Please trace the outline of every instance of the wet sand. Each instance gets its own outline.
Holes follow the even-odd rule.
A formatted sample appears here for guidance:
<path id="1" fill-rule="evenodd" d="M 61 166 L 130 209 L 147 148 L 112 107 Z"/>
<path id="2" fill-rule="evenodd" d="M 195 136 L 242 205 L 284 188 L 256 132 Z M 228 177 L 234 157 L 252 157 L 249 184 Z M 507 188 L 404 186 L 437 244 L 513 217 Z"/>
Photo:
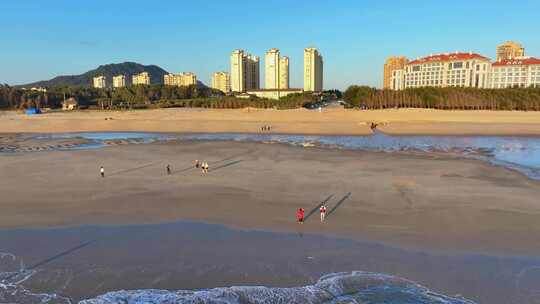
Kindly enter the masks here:
<path id="1" fill-rule="evenodd" d="M 449 253 L 484 253 L 492 255 L 516 255 L 539 256 L 540 214 L 540 183 L 529 179 L 516 172 L 477 161 L 435 153 L 381 153 L 324 149 L 307 149 L 285 145 L 236 142 L 182 142 L 118 146 L 92 150 L 0 154 L 0 171 L 2 175 L 0 207 L 0 229 L 95 224 L 137 224 L 169 222 L 179 220 L 194 220 L 250 229 L 296 232 L 299 227 L 294 221 L 295 208 L 301 207 L 314 212 L 302 227 L 305 232 L 379 242 L 418 250 Z M 192 168 L 193 159 L 209 161 L 211 173 L 205 176 Z M 316 208 L 325 200 L 330 211 L 325 224 L 319 222 Z M 106 178 L 100 178 L 98 171 L 100 164 L 106 168 Z M 171 163 L 173 174 L 168 177 L 165 172 L 165 165 Z"/>
<path id="2" fill-rule="evenodd" d="M 148 289 L 152 288 L 175 290 L 251 285 L 282 287 L 302 286 L 315 283 L 323 274 L 343 271 L 360 270 L 397 275 L 419 283 L 436 292 L 452 296 L 461 295 L 478 303 L 504 304 L 511 303 L 537 303 L 540 283 L 540 259 L 500 257 L 471 255 L 435 255 L 423 252 L 402 250 L 377 244 L 303 234 L 299 226 L 296 233 L 290 234 L 232 230 L 221 226 L 192 223 L 176 223 L 161 225 L 101 227 L 77 227 L 61 229 L 23 230 L 0 231 L 0 249 L 16 254 L 16 260 L 0 259 L 0 270 L 17 270 L 21 260 L 28 267 L 39 263 L 39 271 L 28 280 L 24 282 L 24 286 L 34 292 L 54 293 L 77 300 L 93 297 L 114 290 Z"/>
<path id="3" fill-rule="evenodd" d="M 189 132 L 200 132 L 249 133 L 260 132 L 262 125 L 271 125 L 271 133 L 294 134 L 342 135 L 371 135 L 371 123 L 377 123 L 379 129 L 388 134 L 431 135 L 540 135 L 540 112 L 500 111 L 447 111 L 423 109 L 396 109 L 363 111 L 338 108 L 326 108 L 321 112 L 303 109 L 285 110 L 246 109 L 184 109 L 167 109 L 124 111 L 84 111 L 47 113 L 42 115 L 29 116 L 14 112 L 0 112 L 0 131 L 8 133 L 94 132 L 103 131 Z"/>

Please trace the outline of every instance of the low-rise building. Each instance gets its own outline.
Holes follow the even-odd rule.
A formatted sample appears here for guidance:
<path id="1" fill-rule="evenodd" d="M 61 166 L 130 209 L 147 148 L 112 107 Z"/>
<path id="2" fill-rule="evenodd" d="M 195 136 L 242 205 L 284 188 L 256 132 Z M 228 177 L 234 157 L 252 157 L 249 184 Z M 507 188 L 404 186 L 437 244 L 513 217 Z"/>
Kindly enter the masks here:
<path id="1" fill-rule="evenodd" d="M 196 85 L 197 83 L 196 75 L 194 73 L 188 72 L 182 72 L 184 73 L 174 74 L 170 74 L 164 75 L 164 83 L 165 85 L 178 86 L 183 86 Z"/>
<path id="2" fill-rule="evenodd" d="M 150 83 L 150 78 L 148 72 L 141 72 L 141 73 L 133 75 L 132 77 L 132 81 L 133 85 L 149 85 Z"/>
<path id="3" fill-rule="evenodd" d="M 113 87 L 116 88 L 125 87 L 126 85 L 126 79 L 125 75 L 118 75 L 113 77 Z"/>
<path id="4" fill-rule="evenodd" d="M 491 84 L 491 88 L 499 89 L 500 88 L 523 87 L 540 87 L 540 59 L 529 57 L 516 57 L 518 58 L 506 59 L 502 59 L 492 64 Z"/>
<path id="5" fill-rule="evenodd" d="M 106 86 L 106 77 L 104 76 L 98 76 L 93 78 L 93 87 L 96 88 L 105 88 Z"/>
<path id="6" fill-rule="evenodd" d="M 303 93 L 303 89 L 298 89 L 291 88 L 287 89 L 267 89 L 249 90 L 248 89 L 247 94 L 256 96 L 260 98 L 276 99 L 276 100 L 289 95 L 292 94 Z"/>
<path id="7" fill-rule="evenodd" d="M 79 108 L 79 104 L 77 100 L 73 97 L 72 97 L 65 100 L 62 103 L 62 110 L 65 111 L 75 110 Z"/>

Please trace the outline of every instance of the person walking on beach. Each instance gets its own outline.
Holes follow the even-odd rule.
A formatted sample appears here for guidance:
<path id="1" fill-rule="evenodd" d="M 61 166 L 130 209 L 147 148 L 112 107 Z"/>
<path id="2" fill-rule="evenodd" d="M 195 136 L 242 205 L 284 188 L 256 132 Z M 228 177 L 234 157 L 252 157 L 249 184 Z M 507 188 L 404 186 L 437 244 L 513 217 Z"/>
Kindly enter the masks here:
<path id="1" fill-rule="evenodd" d="M 304 214 L 305 212 L 303 208 L 299 208 L 296 213 L 297 222 L 300 224 L 303 224 L 304 220 Z"/>
<path id="2" fill-rule="evenodd" d="M 320 210 L 320 218 L 321 222 L 324 222 L 325 221 L 325 217 L 327 209 L 325 205 L 323 205 L 325 204 L 321 205 Z"/>
<path id="3" fill-rule="evenodd" d="M 199 160 L 195 160 L 194 163 L 195 163 L 195 167 L 197 170 L 200 166 L 200 164 Z"/>
<path id="4" fill-rule="evenodd" d="M 166 167 L 167 174 L 170 175 L 171 174 L 171 170 L 170 165 L 169 163 Z"/>
<path id="5" fill-rule="evenodd" d="M 105 176 L 105 171 L 103 166 L 101 166 L 100 169 L 100 174 L 103 179 Z"/>

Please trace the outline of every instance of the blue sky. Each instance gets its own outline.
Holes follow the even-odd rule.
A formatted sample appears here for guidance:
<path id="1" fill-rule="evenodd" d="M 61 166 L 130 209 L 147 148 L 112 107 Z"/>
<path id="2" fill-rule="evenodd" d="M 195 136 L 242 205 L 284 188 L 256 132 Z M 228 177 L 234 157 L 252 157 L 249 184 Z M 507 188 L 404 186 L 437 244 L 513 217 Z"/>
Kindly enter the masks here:
<path id="1" fill-rule="evenodd" d="M 388 55 L 403 55 L 414 58 L 435 53 L 458 51 L 475 51 L 494 59 L 496 44 L 510 39 L 521 42 L 525 46 L 527 55 L 540 57 L 540 0 L 514 2 L 504 1 L 459 0 L 447 1 L 410 0 L 406 1 L 321 0 L 181 1 L 96 0 L 92 1 L 55 0 L 45 1 L 5 0 L 0 2 L 0 83 L 18 84 L 51 78 L 61 74 L 78 74 L 94 68 L 101 64 L 129 61 L 158 65 L 170 72 L 194 71 L 199 79 L 208 84 L 212 71 L 229 70 L 229 56 L 232 49 L 240 48 L 262 57 L 267 49 L 276 47 L 291 59 L 291 86 L 302 87 L 302 53 L 304 47 L 315 46 L 323 53 L 325 64 L 325 88 L 345 88 L 351 84 L 382 86 L 382 65 Z"/>

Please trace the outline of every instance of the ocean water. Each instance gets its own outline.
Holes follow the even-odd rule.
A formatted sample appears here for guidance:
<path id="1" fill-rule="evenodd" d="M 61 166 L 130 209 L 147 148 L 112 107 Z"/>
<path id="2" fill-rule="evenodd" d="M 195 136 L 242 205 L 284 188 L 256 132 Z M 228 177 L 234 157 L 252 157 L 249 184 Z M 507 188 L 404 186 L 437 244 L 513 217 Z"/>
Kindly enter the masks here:
<path id="1" fill-rule="evenodd" d="M 371 136 L 331 136 L 255 134 L 223 133 L 193 134 L 150 133 L 125 132 L 107 132 L 103 133 L 70 133 L 47 135 L 41 135 L 40 138 L 66 138 L 81 137 L 91 140 L 91 143 L 68 149 L 78 149 L 97 148 L 107 146 L 113 141 L 125 141 L 129 143 L 150 143 L 158 141 L 177 140 L 209 140 L 242 141 L 269 143 L 285 143 L 300 146 L 316 146 L 340 149 L 350 149 L 391 152 L 405 151 L 440 152 L 449 152 L 466 157 L 478 159 L 519 171 L 531 178 L 540 180 L 540 137 L 520 136 L 396 136 L 388 135 L 378 132 Z"/>
<path id="2" fill-rule="evenodd" d="M 507 257 L 476 255 L 448 255 L 402 249 L 381 244 L 299 233 L 282 233 L 233 229 L 225 226 L 191 222 L 175 222 L 167 224 L 143 225 L 83 226 L 45 229 L 0 230 L 0 252 L 7 252 L 0 255 L 0 303 L 94 303 L 98 304 L 161 303 L 345 303 L 380 304 L 480 303 L 503 304 L 540 303 L 540 259 L 532 257 Z"/>
<path id="3" fill-rule="evenodd" d="M 91 299 L 83 300 L 78 302 L 82 304 L 147 304 L 154 303 L 171 304 L 175 303 L 198 304 L 244 304 L 287 303 L 310 304 L 341 304 L 346 303 L 379 304 L 475 304 L 462 297 L 454 298 L 432 292 L 427 288 L 411 281 L 390 275 L 360 271 L 332 273 L 320 278 L 315 284 L 300 287 L 280 288 L 275 288 L 260 286 L 237 286 L 197 290 L 179 290 L 175 291 L 151 289 L 113 291 Z M 35 304 L 33 303 L 71 304 L 76 302 L 70 298 L 51 293 L 33 293 L 22 285 L 39 270 L 26 270 L 23 266 L 18 270 L 0 272 L 0 303 Z M 19 262 L 14 254 L 0 253 L 0 260 L 7 259 L 11 262 Z M 6 266 L 4 260 L 0 265 Z"/>

